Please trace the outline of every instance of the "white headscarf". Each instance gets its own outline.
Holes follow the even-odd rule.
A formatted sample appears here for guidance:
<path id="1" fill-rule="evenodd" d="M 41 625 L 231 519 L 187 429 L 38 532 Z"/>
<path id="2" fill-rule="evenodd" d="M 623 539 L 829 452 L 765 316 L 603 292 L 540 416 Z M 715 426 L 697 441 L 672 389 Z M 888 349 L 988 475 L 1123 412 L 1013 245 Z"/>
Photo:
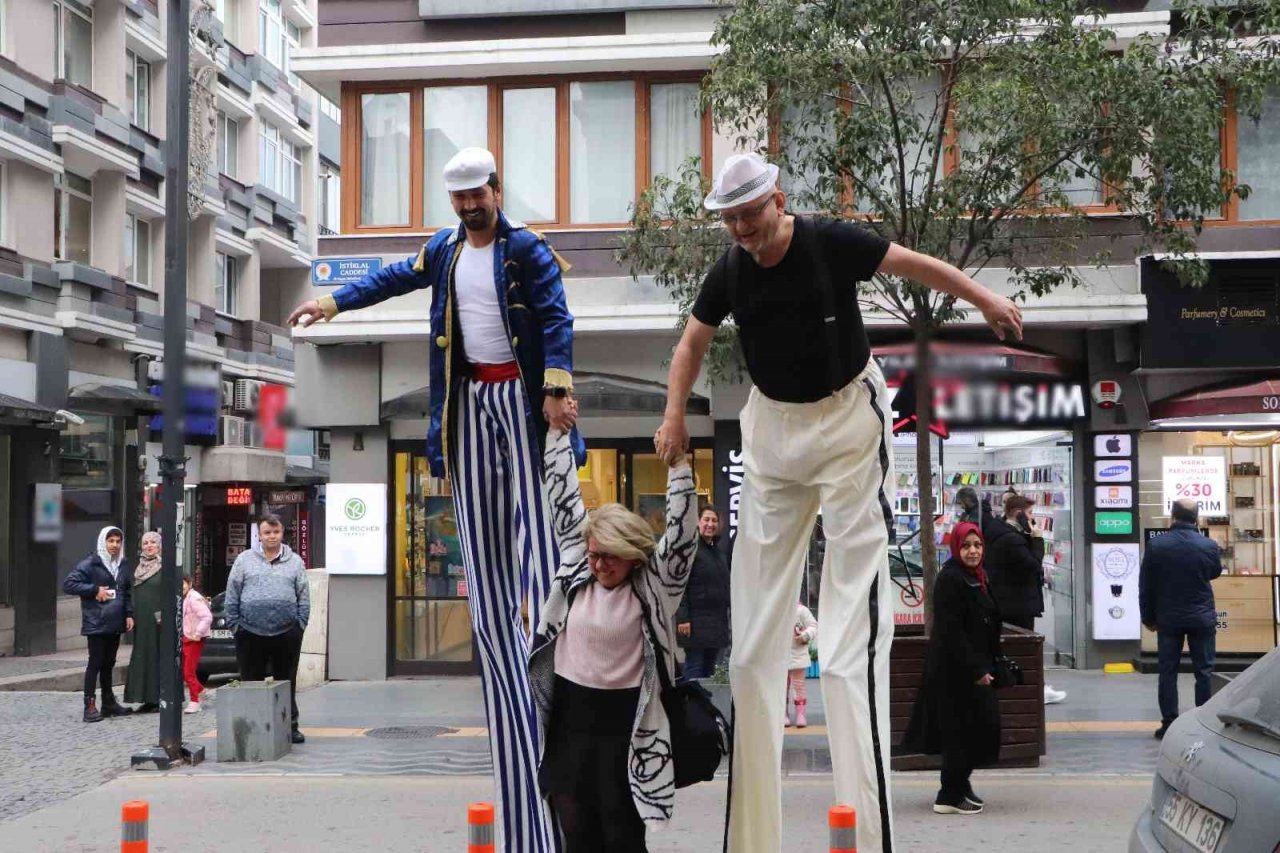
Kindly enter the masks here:
<path id="1" fill-rule="evenodd" d="M 114 579 L 118 577 L 119 568 L 124 558 L 124 551 L 123 532 L 119 527 L 109 526 L 101 529 L 97 541 L 97 554 Z M 118 556 L 112 558 L 107 549 L 106 542 L 108 535 L 113 533 L 119 535 L 122 541 Z"/>

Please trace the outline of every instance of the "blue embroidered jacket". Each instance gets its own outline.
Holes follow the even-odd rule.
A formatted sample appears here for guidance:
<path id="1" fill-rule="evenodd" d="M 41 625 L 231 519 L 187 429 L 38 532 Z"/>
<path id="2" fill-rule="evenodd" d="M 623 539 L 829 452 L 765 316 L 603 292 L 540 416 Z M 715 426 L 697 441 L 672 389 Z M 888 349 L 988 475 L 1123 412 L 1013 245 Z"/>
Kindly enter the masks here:
<path id="1" fill-rule="evenodd" d="M 527 394 L 527 417 L 539 444 L 532 449 L 540 466 L 548 425 L 543 415 L 544 386 L 572 388 L 572 356 L 573 318 L 567 308 L 560 271 L 569 268 L 540 235 L 499 212 L 494 251 L 494 284 L 509 338 Z M 344 285 L 319 301 L 328 319 L 340 312 L 358 309 L 422 288 L 432 287 L 430 324 L 433 336 L 429 369 L 430 424 L 427 437 L 427 456 L 433 477 L 445 477 L 452 428 L 450 400 L 466 367 L 456 303 L 455 269 L 465 240 L 465 228 L 461 223 L 456 229 L 443 229 L 434 235 L 415 256 L 388 266 L 356 283 Z M 575 428 L 571 439 L 579 466 L 586 463 L 585 445 Z"/>

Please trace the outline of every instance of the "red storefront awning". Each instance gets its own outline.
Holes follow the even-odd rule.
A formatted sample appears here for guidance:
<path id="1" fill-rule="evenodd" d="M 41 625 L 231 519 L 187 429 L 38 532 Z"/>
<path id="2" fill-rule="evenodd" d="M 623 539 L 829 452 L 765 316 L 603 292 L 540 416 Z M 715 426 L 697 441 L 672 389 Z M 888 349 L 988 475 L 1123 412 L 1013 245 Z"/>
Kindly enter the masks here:
<path id="1" fill-rule="evenodd" d="M 1280 380 L 1260 380 L 1252 383 L 1218 387 L 1193 391 L 1164 400 L 1151 403 L 1150 409 L 1151 418 L 1160 420 L 1175 418 L 1222 415 L 1269 414 L 1280 413 Z"/>
<path id="2" fill-rule="evenodd" d="M 930 350 L 938 364 L 946 366 L 950 365 L 961 371 L 1019 373 L 1057 377 L 1074 376 L 1079 373 L 1074 362 L 1061 356 L 1003 344 L 971 341 L 935 341 L 930 344 Z M 909 368 L 914 364 L 915 342 L 908 341 L 899 343 L 875 345 L 872 349 L 874 357 L 883 365 L 887 362 L 900 369 Z"/>

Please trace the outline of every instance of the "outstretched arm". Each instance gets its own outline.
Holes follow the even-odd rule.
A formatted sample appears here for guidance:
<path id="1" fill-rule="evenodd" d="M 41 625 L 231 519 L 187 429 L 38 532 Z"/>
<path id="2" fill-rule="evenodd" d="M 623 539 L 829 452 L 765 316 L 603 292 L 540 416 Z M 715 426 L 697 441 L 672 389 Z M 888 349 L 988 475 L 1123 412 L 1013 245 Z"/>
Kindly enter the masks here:
<path id="1" fill-rule="evenodd" d="M 671 613 L 678 606 L 685 593 L 696 551 L 698 507 L 694 476 L 687 457 L 682 457 L 669 469 L 666 509 L 666 524 L 665 531 L 655 550 L 653 565 L 656 569 L 658 592 L 666 598 L 665 613 Z"/>
<path id="2" fill-rule="evenodd" d="M 548 431 L 544 456 L 544 478 L 553 529 L 560 555 L 561 565 L 578 565 L 586 559 L 586 541 L 584 535 L 586 514 L 569 433 L 554 428 Z"/>
<path id="3" fill-rule="evenodd" d="M 305 328 L 322 319 L 328 321 L 341 312 L 362 308 L 431 285 L 425 266 L 425 248 L 419 255 L 389 265 L 357 282 L 345 285 L 329 294 L 302 303 L 291 313 L 286 322 L 289 327 L 299 323 Z"/>
<path id="4" fill-rule="evenodd" d="M 690 315 L 682 336 L 673 354 L 668 377 L 668 391 L 664 420 L 655 437 L 655 450 L 665 462 L 688 450 L 689 438 L 684 416 L 685 408 L 694 384 L 699 376 L 706 353 L 715 334 L 716 327 L 703 323 Z"/>
<path id="5" fill-rule="evenodd" d="M 877 271 L 910 279 L 923 284 L 934 290 L 959 298 L 978 308 L 999 339 L 1004 340 L 1009 333 L 1016 340 L 1022 340 L 1022 318 L 1020 309 L 1009 299 L 993 292 L 950 264 L 896 244 L 891 243 Z"/>

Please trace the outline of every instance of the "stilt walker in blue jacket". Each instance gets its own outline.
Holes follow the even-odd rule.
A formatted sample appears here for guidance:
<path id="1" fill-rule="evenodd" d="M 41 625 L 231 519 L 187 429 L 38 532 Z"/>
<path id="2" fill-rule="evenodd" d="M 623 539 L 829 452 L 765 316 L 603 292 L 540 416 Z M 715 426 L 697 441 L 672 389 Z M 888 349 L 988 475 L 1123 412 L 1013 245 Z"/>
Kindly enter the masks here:
<path id="1" fill-rule="evenodd" d="M 459 152 L 444 168 L 445 185 L 461 223 L 436 233 L 416 255 L 296 308 L 288 322 L 306 325 L 422 288 L 432 288 L 430 315 L 432 340 L 429 370 L 430 422 L 427 441 L 432 476 L 450 478 L 468 583 L 471 618 L 481 657 L 481 670 L 496 780 L 500 850 L 546 853 L 559 849 L 560 840 L 536 784 L 538 748 L 535 712 L 528 679 L 529 636 L 522 621 L 521 606 L 527 597 L 530 625 L 537 626 L 558 560 L 543 486 L 541 460 L 548 426 L 571 431 L 579 465 L 586 460 L 571 408 L 573 319 L 567 308 L 561 278 L 566 265 L 540 235 L 501 212 L 501 187 L 492 153 L 472 147 Z"/>

